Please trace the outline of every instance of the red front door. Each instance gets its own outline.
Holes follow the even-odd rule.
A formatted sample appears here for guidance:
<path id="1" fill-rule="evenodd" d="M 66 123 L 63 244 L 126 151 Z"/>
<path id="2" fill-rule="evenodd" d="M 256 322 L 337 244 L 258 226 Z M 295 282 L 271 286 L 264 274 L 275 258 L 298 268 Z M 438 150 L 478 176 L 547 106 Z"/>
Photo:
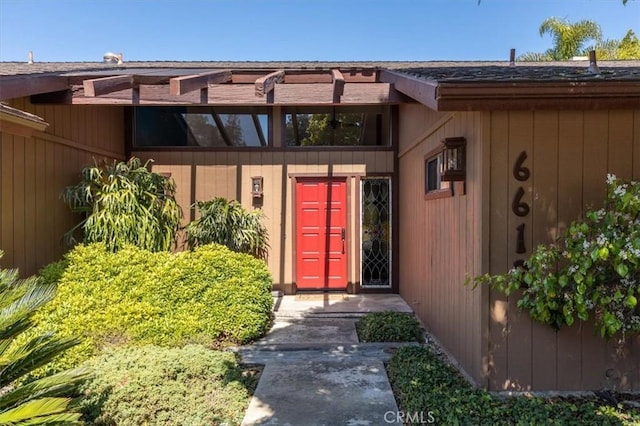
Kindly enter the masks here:
<path id="1" fill-rule="evenodd" d="M 297 179 L 296 187 L 296 284 L 298 289 L 341 289 L 346 290 L 347 282 L 346 228 L 347 218 L 347 203 L 346 181 L 323 178 Z"/>

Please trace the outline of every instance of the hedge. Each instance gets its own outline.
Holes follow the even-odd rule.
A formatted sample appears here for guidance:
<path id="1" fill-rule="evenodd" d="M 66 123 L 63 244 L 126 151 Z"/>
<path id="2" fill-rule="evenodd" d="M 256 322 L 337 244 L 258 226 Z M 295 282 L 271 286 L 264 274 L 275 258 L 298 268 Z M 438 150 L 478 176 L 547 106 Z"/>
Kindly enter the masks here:
<path id="1" fill-rule="evenodd" d="M 96 372 L 94 377 L 83 386 L 85 397 L 80 403 L 83 419 L 92 425 L 189 425 L 240 424 L 256 382 L 255 377 L 244 375 L 233 354 L 226 352 L 213 351 L 198 345 L 189 345 L 182 348 L 164 348 L 153 346 L 121 348 L 109 351 L 88 361 L 85 365 Z"/>
<path id="2" fill-rule="evenodd" d="M 53 301 L 34 317 L 36 332 L 51 331 L 60 336 L 78 336 L 84 338 L 84 342 L 72 350 L 54 366 L 54 370 L 77 365 L 106 346 L 117 344 L 152 344 L 162 346 L 179 346 L 190 343 L 199 343 L 218 347 L 231 344 L 248 342 L 263 335 L 270 324 L 272 280 L 264 262 L 249 255 L 232 252 L 225 247 L 217 245 L 202 246 L 194 251 L 175 254 L 164 252 L 153 253 L 130 245 L 113 254 L 100 244 L 78 246 L 67 254 L 64 260 L 68 265 L 61 274 L 59 262 L 45 269 L 42 274 L 53 280 L 59 274 L 57 294 Z"/>

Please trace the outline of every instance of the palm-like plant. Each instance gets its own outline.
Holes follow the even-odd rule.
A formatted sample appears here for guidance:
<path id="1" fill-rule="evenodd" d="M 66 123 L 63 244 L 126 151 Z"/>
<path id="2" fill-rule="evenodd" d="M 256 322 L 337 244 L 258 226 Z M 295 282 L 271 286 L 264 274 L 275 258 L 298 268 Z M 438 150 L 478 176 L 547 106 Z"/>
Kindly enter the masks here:
<path id="1" fill-rule="evenodd" d="M 56 290 L 54 284 L 46 284 L 34 277 L 22 280 L 18 279 L 18 271 L 0 269 L 0 425 L 63 424 L 78 424 L 80 415 L 70 410 L 71 397 L 78 384 L 89 376 L 87 371 L 82 369 L 70 370 L 23 384 L 18 383 L 36 369 L 46 364 L 62 352 L 78 343 L 77 339 L 57 339 L 50 335 L 38 336 L 28 339 L 20 339 L 20 335 L 29 329 L 32 325 L 31 317 L 38 308 L 53 298 Z"/>
<path id="2" fill-rule="evenodd" d="M 263 215 L 261 210 L 248 211 L 243 208 L 241 204 L 234 200 L 230 201 L 221 197 L 208 201 L 198 201 L 193 207 L 197 209 L 200 217 L 188 224 L 186 228 L 187 244 L 192 249 L 200 245 L 214 243 L 224 245 L 233 251 L 250 254 L 258 258 L 266 259 L 268 247 L 268 233 L 266 228 L 262 223 Z"/>
<path id="3" fill-rule="evenodd" d="M 84 231 L 84 239 L 85 243 L 104 242 L 110 250 L 115 251 L 128 243 L 153 251 L 165 251 L 170 249 L 174 241 L 182 216 L 182 212 L 175 199 L 175 184 L 172 179 L 148 170 L 148 161 L 143 165 L 139 159 L 133 158 L 126 162 L 115 162 L 101 166 L 88 167 L 83 170 L 81 182 L 64 190 L 62 196 L 73 211 L 85 214 L 84 219 L 64 236 L 69 245 L 75 244 L 74 232 L 80 228 Z"/>
<path id="4" fill-rule="evenodd" d="M 590 40 L 597 43 L 602 39 L 602 35 L 600 27 L 597 23 L 589 20 L 582 20 L 574 23 L 562 18 L 551 17 L 543 21 L 539 29 L 540 36 L 551 35 L 553 42 L 553 47 L 541 54 L 527 53 L 519 57 L 520 60 L 527 61 L 556 60 L 567 60 L 573 57 L 586 54 L 585 44 Z"/>

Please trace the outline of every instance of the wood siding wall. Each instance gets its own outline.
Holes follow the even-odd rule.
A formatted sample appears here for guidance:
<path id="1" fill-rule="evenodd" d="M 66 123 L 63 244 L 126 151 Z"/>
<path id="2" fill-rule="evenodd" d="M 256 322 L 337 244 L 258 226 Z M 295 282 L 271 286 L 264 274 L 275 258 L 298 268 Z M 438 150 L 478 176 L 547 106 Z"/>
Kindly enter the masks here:
<path id="1" fill-rule="evenodd" d="M 188 208 L 193 202 L 219 197 L 238 200 L 247 208 L 255 208 L 251 194 L 251 176 L 263 176 L 264 196 L 259 207 L 264 211 L 270 238 L 268 265 L 273 276 L 275 287 L 290 292 L 293 281 L 293 240 L 295 235 L 293 225 L 293 176 L 324 176 L 347 176 L 349 211 L 347 241 L 350 249 L 349 268 L 349 282 L 355 284 L 360 281 L 359 254 L 359 177 L 367 175 L 392 174 L 394 164 L 392 151 L 314 150 L 300 149 L 282 150 L 270 151 L 225 152 L 185 151 L 178 152 L 158 151 L 134 151 L 132 155 L 145 159 L 154 159 L 153 171 L 170 173 L 177 185 L 177 199 L 185 214 L 184 223 L 195 218 L 195 213 Z"/>
<path id="2" fill-rule="evenodd" d="M 608 172 L 625 179 L 640 179 L 640 111 L 617 110 L 613 111 L 540 111 L 494 112 L 484 114 L 484 136 L 490 163 L 490 189 L 482 198 L 490 208 L 489 223 L 490 246 L 487 272 L 502 273 L 509 269 L 515 260 L 525 258 L 536 244 L 551 242 L 586 209 L 601 207 L 606 194 L 605 178 Z M 596 336 L 591 323 L 579 324 L 556 333 L 550 328 L 531 321 L 526 312 L 519 312 L 512 297 L 508 299 L 496 292 L 490 292 L 490 313 L 487 317 L 489 332 L 489 356 L 485 363 L 490 371 L 488 387 L 495 390 L 523 390 L 640 389 L 640 339 L 628 336 L 627 344 L 618 345 L 615 338 L 608 342 Z M 522 151 L 528 155 L 523 165 L 531 171 L 530 177 L 522 182 L 513 177 L 513 166 Z M 512 210 L 512 201 L 520 186 L 525 190 L 521 201 L 530 207 L 529 214 L 519 217 Z M 525 224 L 524 238 L 526 253 L 516 254 L 517 226 Z"/>
<path id="3" fill-rule="evenodd" d="M 436 113 L 420 105 L 401 105 L 400 110 L 399 127 L 400 139 L 399 151 L 400 223 L 399 241 L 400 294 L 414 310 L 427 328 L 475 381 L 480 382 L 484 376 L 482 360 L 484 355 L 483 344 L 486 340 L 483 328 L 483 319 L 486 314 L 481 298 L 486 297 L 481 290 L 473 291 L 464 285 L 466 277 L 479 274 L 482 269 L 481 209 L 482 181 L 482 115 L 478 113 Z M 425 156 L 439 147 L 443 138 L 461 136 L 467 138 L 467 170 L 466 193 L 462 193 L 463 187 L 459 182 L 455 186 L 455 195 L 447 198 L 425 199 Z"/>
<path id="4" fill-rule="evenodd" d="M 1 146 L 0 151 L 0 224 L 0 248 L 6 253 L 0 264 L 4 267 L 18 267 L 22 276 L 31 275 L 44 265 L 59 259 L 66 249 L 60 242 L 64 232 L 71 228 L 76 220 L 59 196 L 65 186 L 76 183 L 83 167 L 103 158 L 124 158 L 124 115 L 122 107 L 74 106 L 50 106 L 32 105 L 27 98 L 11 101 L 10 106 L 38 115 L 51 125 L 43 132 L 35 132 L 32 137 L 22 137 L 0 129 Z"/>

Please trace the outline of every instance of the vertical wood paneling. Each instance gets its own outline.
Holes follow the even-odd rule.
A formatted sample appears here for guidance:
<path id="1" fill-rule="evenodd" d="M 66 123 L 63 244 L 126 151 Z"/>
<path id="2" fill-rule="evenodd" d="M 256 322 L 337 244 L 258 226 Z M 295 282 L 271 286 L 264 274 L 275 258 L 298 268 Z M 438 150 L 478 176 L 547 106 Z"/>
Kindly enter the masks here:
<path id="1" fill-rule="evenodd" d="M 24 163 L 25 159 L 24 138 L 16 136 L 13 136 L 13 145 L 14 167 L 12 176 L 13 182 L 13 198 L 12 202 L 13 212 L 13 225 L 14 229 L 13 242 L 13 247 L 14 265 L 22 271 L 27 270 L 26 265 L 25 226 L 26 217 L 25 204 L 25 176 Z"/>
<path id="2" fill-rule="evenodd" d="M 560 232 L 564 233 L 570 222 L 580 216 L 582 208 L 582 171 L 580 166 L 583 162 L 583 112 L 564 111 L 560 113 L 558 163 L 559 170 L 558 185 L 558 211 Z M 581 353 L 581 330 L 576 328 L 563 328 L 558 333 L 558 362 L 557 366 L 558 376 L 558 387 L 563 390 L 571 390 L 580 389 L 582 380 L 581 373 L 582 358 Z"/>
<path id="3" fill-rule="evenodd" d="M 609 111 L 609 158 L 610 172 L 625 180 L 631 179 L 632 175 L 633 161 L 633 151 L 632 147 L 633 141 L 633 111 L 617 110 Z"/>
<path id="4" fill-rule="evenodd" d="M 640 110 L 636 110 L 638 111 L 634 111 L 633 130 L 633 180 L 640 180 Z"/>
<path id="5" fill-rule="evenodd" d="M 0 224 L 2 229 L 0 235 L 0 248 L 8 252 L 2 262 L 3 266 L 18 267 L 22 276 L 33 275 L 40 267 L 59 258 L 67 248 L 60 244 L 62 236 L 78 218 L 73 216 L 67 206 L 60 200 L 59 195 L 64 187 L 77 182 L 82 167 L 92 163 L 93 155 L 79 148 L 73 148 L 46 138 L 42 139 L 36 136 L 27 138 L 1 133 L 1 171 L 2 183 Z M 36 114 L 50 124 L 45 132 L 66 140 L 70 143 L 83 143 L 86 129 L 96 129 L 98 122 L 105 122 L 113 131 L 101 136 L 96 146 L 115 153 L 124 153 L 123 120 L 109 121 L 114 117 L 124 117 L 121 107 L 99 107 L 93 116 L 80 119 L 74 116 L 78 106 L 34 106 L 25 98 L 10 101 L 12 107 Z M 109 111 L 119 111 L 115 115 Z"/>
<path id="6" fill-rule="evenodd" d="M 36 270 L 38 266 L 36 262 L 36 255 L 30 249 L 37 246 L 37 242 L 35 230 L 37 221 L 36 199 L 37 195 L 37 189 L 35 183 L 35 178 L 36 172 L 35 167 L 36 157 L 34 140 L 30 138 L 24 138 L 23 142 L 24 144 L 24 182 L 25 200 L 24 204 L 25 230 L 25 269 L 30 270 Z"/>
<path id="7" fill-rule="evenodd" d="M 481 219 L 475 220 L 476 194 L 481 185 L 480 168 L 477 153 L 480 149 L 481 121 L 476 113 L 461 113 L 438 129 L 428 131 L 432 126 L 431 121 L 425 119 L 421 109 L 409 108 L 409 115 L 400 114 L 400 128 L 407 131 L 400 134 L 401 144 L 409 149 L 399 157 L 399 231 L 400 244 L 399 251 L 400 293 L 422 320 L 428 330 L 434 334 L 471 376 L 478 381 L 482 380 L 482 330 L 484 326 L 479 316 L 480 309 L 473 310 L 477 294 L 463 285 L 466 276 L 472 276 L 477 272 L 472 269 L 476 263 L 473 248 L 479 244 L 479 226 Z M 455 185 L 455 196 L 446 198 L 424 200 L 424 167 L 425 155 L 440 147 L 442 138 L 463 135 L 468 140 L 467 151 L 468 176 L 465 195 L 462 185 Z M 415 135 L 409 144 L 405 139 L 405 135 Z M 414 140 L 421 135 L 425 135 L 423 140 Z"/>
<path id="8" fill-rule="evenodd" d="M 585 111 L 584 116 L 584 147 L 582 172 L 583 176 L 583 203 L 584 209 L 601 209 L 606 193 L 606 184 L 605 179 L 609 167 L 608 162 L 609 140 L 608 129 L 610 125 L 609 120 L 609 115 L 607 111 Z M 606 359 L 606 344 L 602 339 L 592 333 L 582 330 L 582 343 L 581 386 L 588 389 L 598 389 L 610 387 L 602 373 L 602 369 Z M 587 325 L 590 329 L 594 326 L 591 320 Z"/>
<path id="9" fill-rule="evenodd" d="M 508 258 L 509 258 L 508 249 L 509 244 L 508 237 L 504 224 L 508 223 L 510 200 L 507 183 L 509 179 L 508 148 L 509 122 L 508 112 L 492 112 L 491 117 L 491 141 L 491 170 L 490 174 L 491 184 L 491 192 L 489 196 L 491 208 L 490 253 L 490 273 L 501 273 L 509 269 Z M 507 367 L 508 342 L 505 337 L 508 332 L 507 325 L 507 300 L 504 295 L 495 291 L 490 291 L 490 326 L 489 330 L 490 340 L 490 362 L 492 366 L 490 382 L 491 389 L 503 390 L 508 380 Z"/>
<path id="10" fill-rule="evenodd" d="M 2 145 L 2 167 L 0 171 L 1 176 L 2 196 L 1 203 L 2 201 L 2 218 L 1 222 L 2 228 L 2 240 L 0 249 L 4 250 L 4 257 L 0 260 L 5 267 L 14 266 L 14 238 L 15 226 L 14 228 L 13 193 L 14 165 L 13 136 L 5 133 L 0 134 Z"/>
<path id="11" fill-rule="evenodd" d="M 530 254 L 536 245 L 550 243 L 556 239 L 558 198 L 557 190 L 558 180 L 558 113 L 553 111 L 536 111 L 534 117 L 534 137 L 533 146 L 528 166 L 532 172 L 533 196 L 531 213 L 532 221 L 532 240 L 531 245 L 527 247 Z M 532 389 L 555 389 L 557 374 L 557 348 L 556 333 L 545 326 L 533 321 L 532 328 L 532 341 L 534 345 L 532 356 Z"/>
<path id="12" fill-rule="evenodd" d="M 517 299 L 509 296 L 509 311 L 508 316 L 509 324 L 507 362 L 507 373 L 509 377 L 509 386 L 516 390 L 527 389 L 532 380 L 532 355 L 531 324 L 528 314 L 517 309 L 516 303 Z M 531 171 L 533 144 L 533 113 L 526 111 L 518 111 L 509 113 L 509 124 L 508 167 L 509 173 L 508 196 L 511 201 L 519 190 L 523 189 L 525 195 L 519 200 L 531 209 L 532 203 L 532 177 L 524 181 L 517 180 L 514 176 L 513 168 L 522 152 L 528 156 L 523 165 Z M 509 266 L 513 265 L 516 260 L 525 259 L 527 255 L 531 253 L 531 240 L 532 218 L 531 212 L 524 216 L 518 216 L 510 209 L 508 219 L 507 239 L 508 259 Z M 527 252 L 522 254 L 517 254 L 518 227 L 524 225 L 524 241 Z"/>

